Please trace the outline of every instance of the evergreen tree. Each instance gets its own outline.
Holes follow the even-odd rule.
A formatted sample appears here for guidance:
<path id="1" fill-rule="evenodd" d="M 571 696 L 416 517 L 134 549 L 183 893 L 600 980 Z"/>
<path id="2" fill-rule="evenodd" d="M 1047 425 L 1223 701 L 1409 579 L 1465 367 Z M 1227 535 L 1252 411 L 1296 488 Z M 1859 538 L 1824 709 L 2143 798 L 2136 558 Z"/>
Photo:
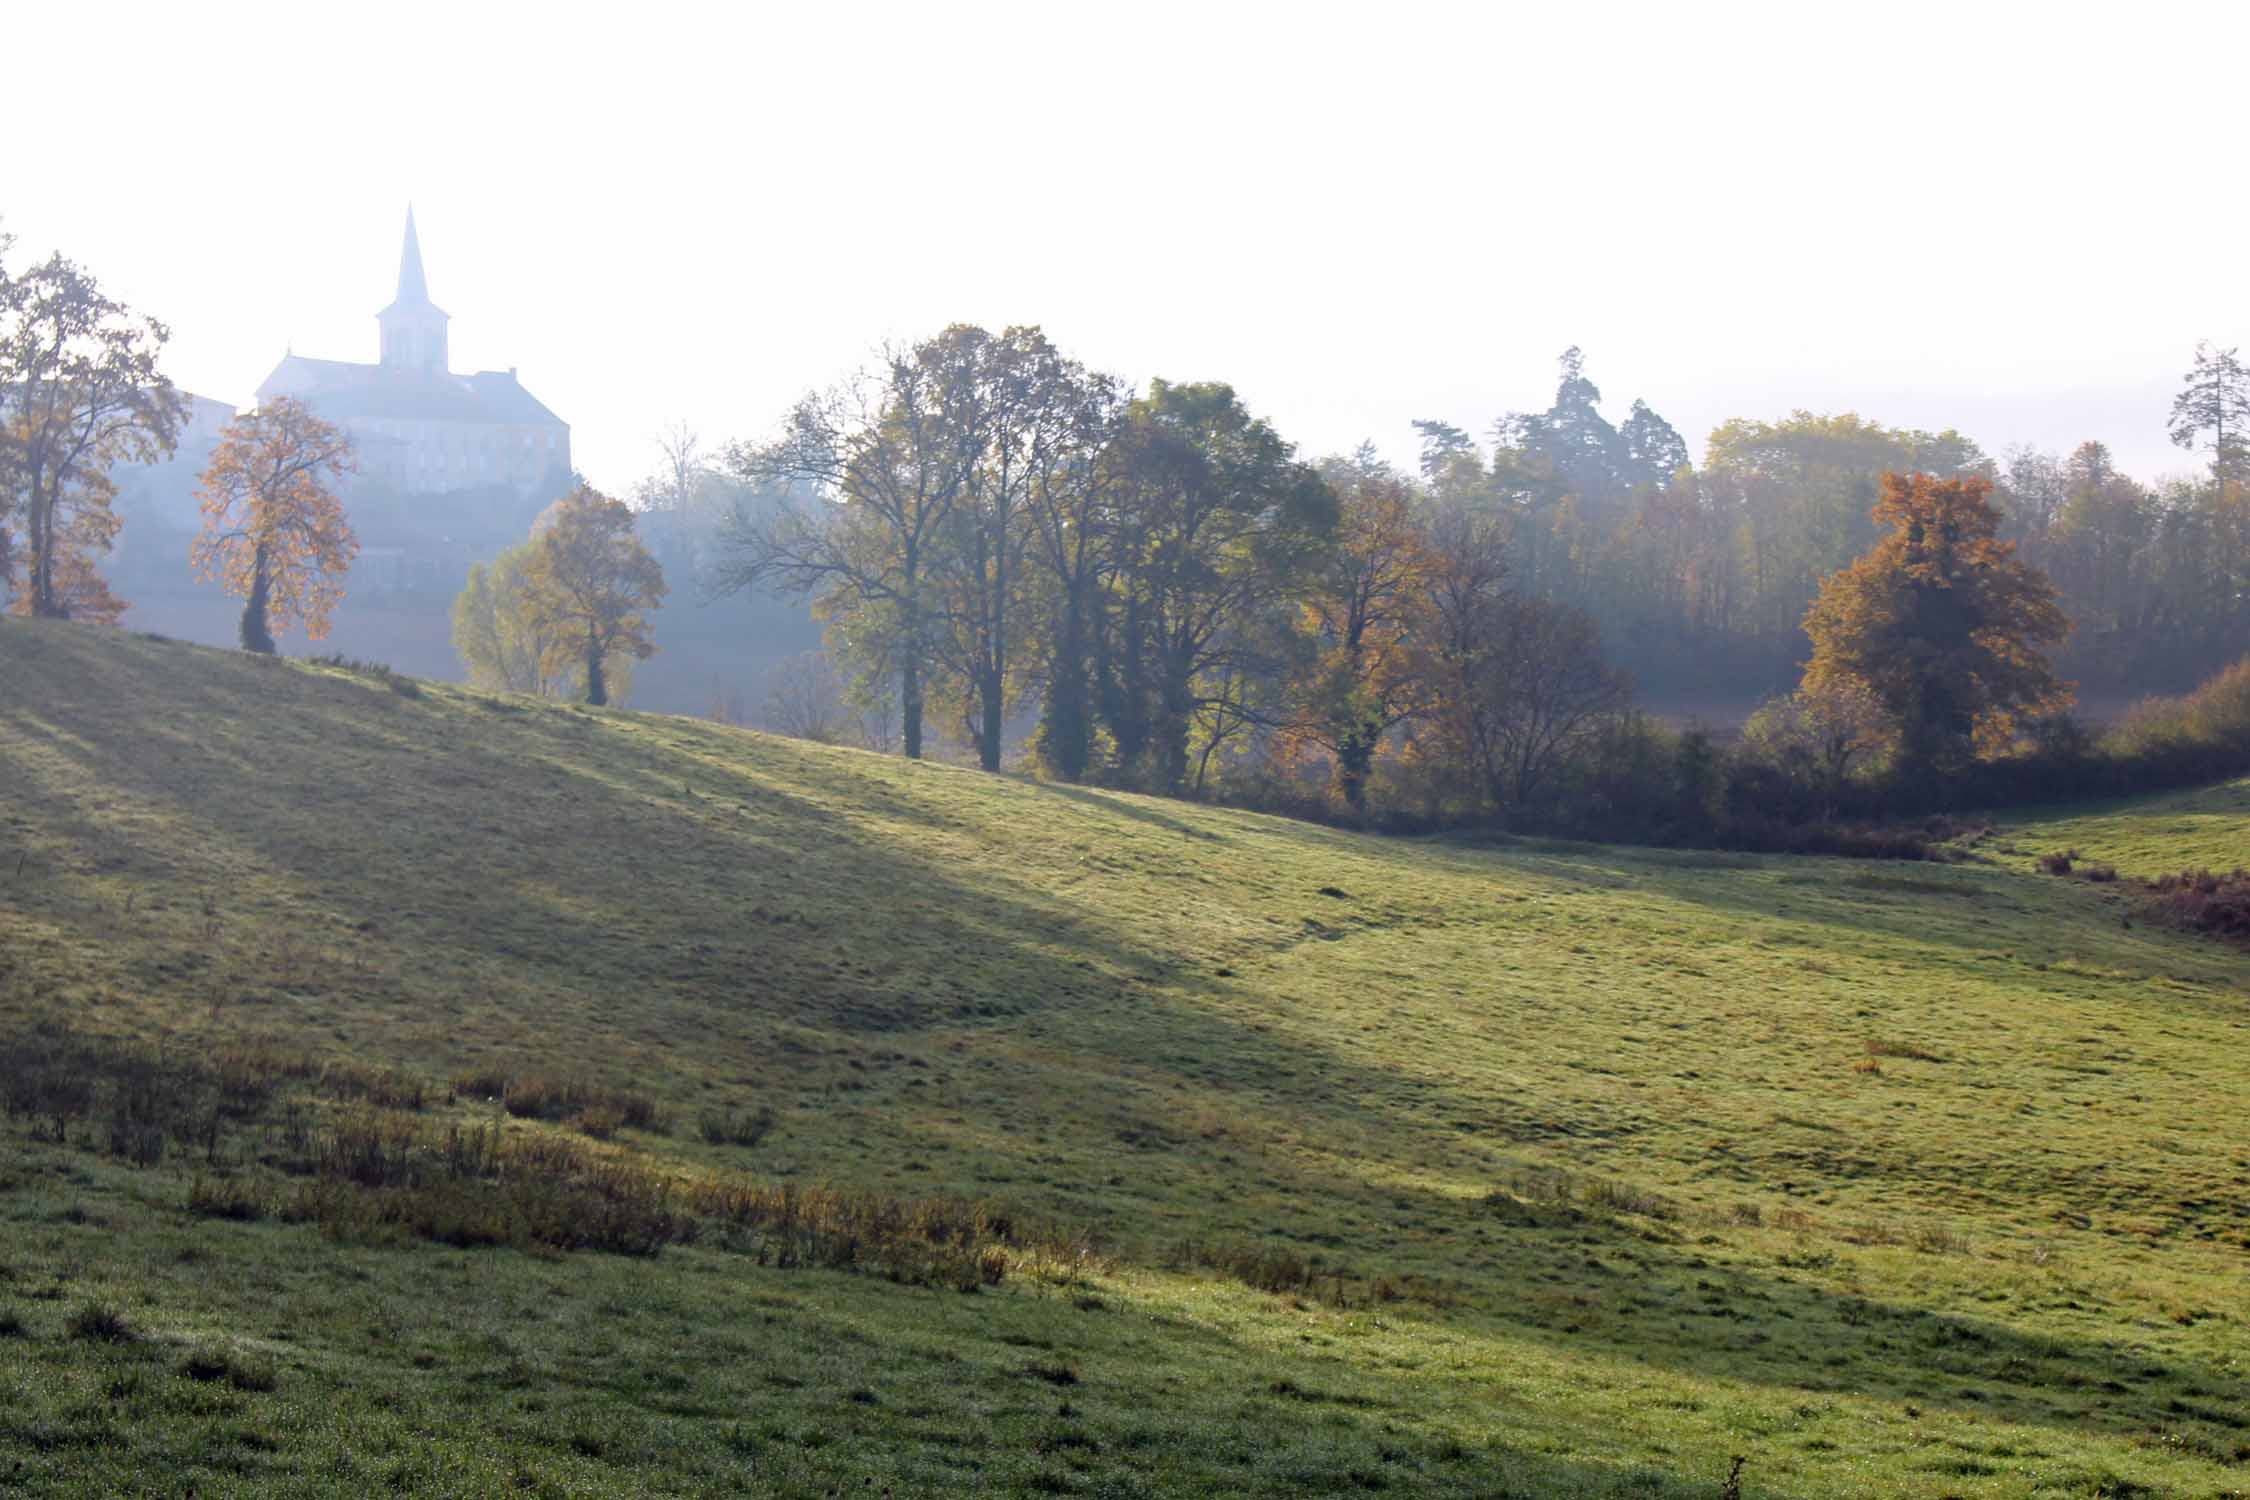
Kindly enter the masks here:
<path id="1" fill-rule="evenodd" d="M 1668 486 L 1679 471 L 1690 464 L 1689 448 L 1677 431 L 1642 400 L 1636 399 L 1626 421 L 1618 432 L 1621 461 L 1619 477 L 1628 489 L 1645 485 Z"/>
<path id="2" fill-rule="evenodd" d="M 1574 345 L 1559 358 L 1561 375 L 1553 405 L 1544 413 L 1513 413 L 1498 424 L 1497 435 L 1502 444 L 1546 461 L 1569 492 L 1596 504 L 1616 498 L 1630 486 L 1620 481 L 1625 451 L 1616 428 L 1599 412 L 1600 390 L 1584 373 L 1583 353 Z"/>
<path id="3" fill-rule="evenodd" d="M 2237 348 L 2215 349 L 2208 340 L 2198 344 L 2193 365 L 2173 405 L 2168 431 L 2175 445 L 2193 451 L 2203 433 L 2211 434 L 2213 476 L 2223 481 L 2250 479 L 2250 371 L 2239 361 Z"/>

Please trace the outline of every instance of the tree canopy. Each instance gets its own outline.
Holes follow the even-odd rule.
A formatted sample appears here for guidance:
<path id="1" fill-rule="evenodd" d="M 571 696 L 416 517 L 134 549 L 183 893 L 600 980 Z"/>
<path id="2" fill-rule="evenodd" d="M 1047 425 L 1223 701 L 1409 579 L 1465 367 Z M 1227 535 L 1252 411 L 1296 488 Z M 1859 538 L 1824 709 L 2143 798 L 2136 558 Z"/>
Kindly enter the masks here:
<path id="1" fill-rule="evenodd" d="M 1811 692 L 1842 695 L 1861 688 L 1883 706 L 1907 764 L 1944 771 L 2008 744 L 2021 719 L 2059 712 L 2073 700 L 2070 688 L 2056 678 L 2044 653 L 2070 628 L 2049 581 L 2016 557 L 2013 545 L 1997 538 L 2002 517 L 1990 500 L 1991 482 L 1980 477 L 1885 473 L 1873 518 L 1889 531 L 1873 549 L 1828 580 L 1804 622 L 1814 650 L 1803 680 Z"/>
<path id="2" fill-rule="evenodd" d="M 191 548 L 191 560 L 200 577 L 219 580 L 228 592 L 246 600 L 239 633 L 244 649 L 270 654 L 275 650 L 274 632 L 302 623 L 310 639 L 324 639 L 358 543 L 333 487 L 354 470 L 351 440 L 338 428 L 317 418 L 300 402 L 283 396 L 235 418 L 228 426 L 199 484 L 203 525 Z"/>
<path id="3" fill-rule="evenodd" d="M 611 700 L 605 665 L 616 654 L 645 659 L 656 651 L 646 612 L 659 606 L 668 590 L 660 565 L 639 540 L 632 508 L 582 483 L 571 495 L 555 503 L 538 519 L 522 575 L 522 594 L 528 627 L 542 642 L 542 670 L 552 679 L 578 668 L 586 703 L 602 706 Z"/>

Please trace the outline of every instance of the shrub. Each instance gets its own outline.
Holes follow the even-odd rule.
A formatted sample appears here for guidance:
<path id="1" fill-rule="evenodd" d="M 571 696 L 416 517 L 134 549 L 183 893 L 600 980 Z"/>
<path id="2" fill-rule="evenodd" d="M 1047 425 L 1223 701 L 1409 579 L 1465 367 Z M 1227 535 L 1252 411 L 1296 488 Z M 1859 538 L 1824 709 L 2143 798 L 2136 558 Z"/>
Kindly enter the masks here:
<path id="1" fill-rule="evenodd" d="M 2039 869 L 2048 874 L 2058 876 L 2068 876 L 2073 873 L 2075 861 L 2079 856 L 2076 850 L 2065 852 L 2052 853 L 2040 856 L 2038 860 Z"/>
<path id="2" fill-rule="evenodd" d="M 753 1111 L 744 1111 L 731 1106 L 721 1110 L 707 1110 L 699 1116 L 698 1125 L 704 1140 L 710 1144 L 755 1147 L 769 1134 L 776 1124 L 776 1118 L 770 1108 L 762 1106 Z"/>
<path id="3" fill-rule="evenodd" d="M 521 1119 L 567 1120 L 595 1111 L 614 1117 L 611 1130 L 621 1126 L 659 1131 L 665 1126 L 662 1110 L 653 1097 L 643 1093 L 599 1086 L 585 1080 L 535 1075 L 510 1079 L 500 1095 L 506 1112 Z"/>
<path id="4" fill-rule="evenodd" d="M 489 1068 L 460 1072 L 451 1081 L 451 1090 L 457 1096 L 475 1099 L 503 1099 L 509 1089 L 509 1079 L 506 1073 Z"/>
<path id="5" fill-rule="evenodd" d="M 72 1339 L 119 1344 L 134 1341 L 137 1335 L 121 1312 L 109 1304 L 97 1301 L 83 1304 L 73 1312 L 66 1324 L 66 1332 Z"/>
<path id="6" fill-rule="evenodd" d="M 587 1092 L 583 1085 L 545 1076 L 530 1076 L 510 1080 L 502 1096 L 503 1106 L 510 1115 L 520 1118 L 543 1119 L 562 1119 L 582 1108 L 587 1101 Z"/>
<path id="7" fill-rule="evenodd" d="M 388 664 L 359 659 L 338 653 L 310 658 L 311 664 L 332 668 L 365 678 L 385 686 L 399 696 L 417 700 L 423 693 L 418 681 L 395 672 Z"/>
<path id="8" fill-rule="evenodd" d="M 239 1390 L 255 1392 L 271 1392 L 279 1381 L 272 1362 L 221 1345 L 206 1343 L 197 1345 L 183 1357 L 179 1369 L 181 1376 L 200 1382 L 223 1381 Z"/>
<path id="9" fill-rule="evenodd" d="M 325 1091 L 339 1098 L 366 1102 L 383 1108 L 418 1111 L 424 1107 L 425 1087 L 420 1079 L 392 1069 L 336 1060 L 323 1067 L 318 1084 Z"/>
<path id="10" fill-rule="evenodd" d="M 2224 876 L 2203 868 L 2152 881 L 2150 888 L 2159 914 L 2185 927 L 2239 940 L 2250 939 L 2250 871 L 2239 867 Z"/>
<path id="11" fill-rule="evenodd" d="M 1864 1049 L 1868 1059 L 1895 1058 L 1940 1063 L 1947 1061 L 1944 1056 L 1913 1043 L 1896 1039 L 1880 1040 L 1866 1041 Z"/>
<path id="12" fill-rule="evenodd" d="M 200 1216 L 239 1221 L 263 1219 L 269 1210 L 268 1200 L 250 1181 L 240 1178 L 213 1178 L 199 1173 L 191 1183 L 186 1206 L 189 1212 Z"/>

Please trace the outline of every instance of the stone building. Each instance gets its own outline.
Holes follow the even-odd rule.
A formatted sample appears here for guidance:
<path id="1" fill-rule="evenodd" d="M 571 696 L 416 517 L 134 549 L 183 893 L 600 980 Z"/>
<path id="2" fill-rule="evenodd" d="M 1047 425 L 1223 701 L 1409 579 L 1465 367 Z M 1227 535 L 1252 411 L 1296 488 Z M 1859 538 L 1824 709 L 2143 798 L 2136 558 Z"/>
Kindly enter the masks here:
<path id="1" fill-rule="evenodd" d="M 287 354 L 257 389 L 257 398 L 294 397 L 353 436 L 359 469 L 354 495 L 376 489 L 410 502 L 399 508 L 410 532 L 461 540 L 522 531 L 528 515 L 568 490 L 571 471 L 570 428 L 522 386 L 514 369 L 457 374 L 448 366 L 448 315 L 430 299 L 413 215 L 408 212 L 395 300 L 377 315 L 380 329 L 379 360 L 371 365 Z M 429 505 L 434 497 L 454 497 L 454 504 Z"/>

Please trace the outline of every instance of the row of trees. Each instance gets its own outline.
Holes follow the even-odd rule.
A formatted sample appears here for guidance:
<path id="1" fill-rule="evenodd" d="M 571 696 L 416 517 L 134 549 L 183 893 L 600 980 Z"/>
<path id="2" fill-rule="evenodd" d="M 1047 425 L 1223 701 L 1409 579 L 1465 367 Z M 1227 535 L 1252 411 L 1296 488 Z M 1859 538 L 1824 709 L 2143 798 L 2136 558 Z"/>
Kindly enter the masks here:
<path id="1" fill-rule="evenodd" d="M 1421 481 L 1438 497 L 1488 506 L 1512 517 L 1518 571 L 1526 586 L 1594 613 L 1614 656 L 1645 682 L 1667 684 L 1677 701 L 1725 704 L 1764 694 L 1794 679 L 1808 647 L 1800 625 L 1824 581 L 1875 544 L 1881 477 L 1890 472 L 1990 480 L 2003 539 L 2054 580 L 2076 631 L 2058 651 L 2060 668 L 2100 691 L 2186 685 L 2234 658 L 2250 627 L 2250 376 L 2231 349 L 2199 348 L 2169 423 L 2174 442 L 2209 459 L 2201 471 L 2150 487 L 2119 473 L 2107 448 L 2090 442 L 2066 457 L 2024 448 L 1996 460 L 1959 432 L 1893 428 L 1855 416 L 1798 412 L 1781 421 L 1730 420 L 1711 433 L 1699 468 L 1671 427 L 1639 401 L 1622 425 L 1607 422 L 1577 350 L 1566 353 L 1554 403 L 1542 412 L 1501 417 L 1484 442 L 1449 424 L 1422 422 Z"/>
<path id="2" fill-rule="evenodd" d="M 1424 801 L 1458 817 L 1532 807 L 1578 751 L 1627 711 L 1627 678 L 1605 658 L 1599 619 L 1571 597 L 1585 592 L 1582 551 L 1560 545 L 1553 509 L 1612 519 L 1694 483 L 1679 436 L 1643 404 L 1620 429 L 1602 422 L 1574 351 L 1555 408 L 1504 423 L 1514 445 L 1487 453 L 1458 430 L 1423 424 L 1429 451 L 1418 481 L 1368 452 L 1308 465 L 1226 385 L 1153 382 L 1139 394 L 1059 353 L 1037 329 L 954 327 L 795 407 L 777 441 L 728 451 L 737 478 L 789 498 L 733 519 L 711 575 L 722 589 L 776 588 L 811 599 L 864 699 L 895 699 L 905 754 L 921 755 L 931 710 L 992 770 L 1020 713 L 1033 713 L 1031 748 L 1045 772 L 1062 780 L 1104 779 L 1175 794 L 1205 789 L 1215 763 L 1239 760 L 1287 784 L 1321 778 L 1346 808 L 1363 810 L 1380 763 L 1410 771 Z M 2063 635 L 2062 616 L 2044 582 L 2014 558 L 1964 439 L 1916 437 L 1949 478 L 1874 475 L 1883 497 L 1846 531 L 1867 538 L 1861 563 L 1829 570 L 1827 595 L 1813 576 L 1797 612 L 1818 649 L 1800 708 L 1807 724 L 1864 719 L 1854 747 L 1883 738 L 1906 763 L 1934 766 L 2004 742 L 2017 724 L 2066 701 L 2040 653 Z M 1847 419 L 1841 436 L 1881 453 L 1898 439 Z M 1719 435 L 1727 451 L 1750 452 L 1761 437 L 1741 425 Z M 1560 486 L 1551 505 L 1529 493 Z"/>

